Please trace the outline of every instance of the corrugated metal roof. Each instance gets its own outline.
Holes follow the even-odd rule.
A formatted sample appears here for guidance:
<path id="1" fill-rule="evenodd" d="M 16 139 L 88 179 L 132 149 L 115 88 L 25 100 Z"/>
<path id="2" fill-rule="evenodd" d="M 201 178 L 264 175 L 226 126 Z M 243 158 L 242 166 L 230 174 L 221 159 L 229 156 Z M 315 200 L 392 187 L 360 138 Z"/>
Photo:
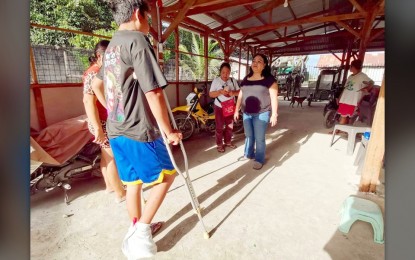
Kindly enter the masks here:
<path id="1" fill-rule="evenodd" d="M 249 14 L 249 11 L 242 6 L 234 6 L 232 7 L 231 7 L 219 10 L 214 13 L 216 13 L 222 17 L 229 21 L 232 21 L 237 19 L 245 15 Z"/>
<path id="2" fill-rule="evenodd" d="M 284 0 L 248 0 L 230 1 L 220 0 L 206 1 L 198 0 L 187 10 L 188 20 L 181 22 L 193 28 L 198 27 L 200 32 L 207 32 L 210 37 L 214 37 L 224 42 L 226 33 L 230 32 L 230 44 L 242 38 L 244 43 L 267 48 L 278 55 L 290 55 L 294 53 L 318 53 L 336 50 L 342 51 L 350 40 L 354 43 L 354 49 L 359 49 L 357 35 L 361 33 L 364 23 L 371 11 L 367 5 L 372 4 L 380 5 L 376 18 L 372 25 L 377 24 L 372 33 L 371 40 L 367 44 L 368 50 L 378 50 L 384 48 L 384 0 L 362 1 L 338 0 L 289 0 L 289 7 L 283 7 Z M 168 11 L 161 9 L 162 17 L 168 17 L 170 21 L 174 20 L 188 2 L 172 0 L 164 0 L 163 5 Z M 355 30 L 356 34 L 352 34 L 350 30 Z M 362 14 L 359 10 L 366 10 Z M 321 35 L 321 39 L 314 37 Z M 335 32 L 326 36 L 324 34 Z M 345 29 L 343 24 L 347 24 Z"/>
<path id="3" fill-rule="evenodd" d="M 196 14 L 198 15 L 193 15 L 188 17 L 194 20 L 198 21 L 198 22 L 208 26 L 208 27 L 212 29 L 217 27 L 221 25 L 221 23 L 220 23 L 214 19 L 204 14 Z"/>
<path id="4" fill-rule="evenodd" d="M 290 5 L 297 18 L 299 18 L 310 14 L 315 13 L 322 11 L 323 11 L 323 1 L 321 0 L 310 0 L 308 1 L 290 1 Z M 327 7 L 325 8 L 328 8 L 328 4 Z"/>

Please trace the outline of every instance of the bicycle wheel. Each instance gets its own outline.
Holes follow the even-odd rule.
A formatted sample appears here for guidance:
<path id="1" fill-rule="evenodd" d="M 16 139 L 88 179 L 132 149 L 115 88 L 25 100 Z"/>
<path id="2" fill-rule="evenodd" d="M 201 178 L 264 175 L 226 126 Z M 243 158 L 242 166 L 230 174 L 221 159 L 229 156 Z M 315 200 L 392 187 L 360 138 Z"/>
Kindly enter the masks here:
<path id="1" fill-rule="evenodd" d="M 191 118 L 187 118 L 187 115 L 179 114 L 173 116 L 176 123 L 178 130 L 181 131 L 181 132 L 183 136 L 182 140 L 186 140 L 190 138 L 192 135 L 194 131 L 194 125 Z"/>
<path id="2" fill-rule="evenodd" d="M 336 113 L 338 112 L 334 110 L 331 110 L 327 111 L 325 116 L 324 119 L 324 126 L 327 128 L 332 128 L 334 126 L 336 118 Z"/>

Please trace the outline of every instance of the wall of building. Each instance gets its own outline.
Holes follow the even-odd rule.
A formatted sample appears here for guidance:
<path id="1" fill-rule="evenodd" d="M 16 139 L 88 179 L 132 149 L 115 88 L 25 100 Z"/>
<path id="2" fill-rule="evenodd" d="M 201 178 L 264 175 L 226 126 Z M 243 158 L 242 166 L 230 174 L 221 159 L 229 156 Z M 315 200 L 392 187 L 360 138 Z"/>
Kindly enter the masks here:
<path id="1" fill-rule="evenodd" d="M 83 105 L 82 96 L 82 87 L 67 87 L 65 88 L 49 88 L 41 89 L 42 98 L 44 109 L 46 124 L 48 125 L 81 115 L 85 113 Z M 36 130 L 39 130 L 38 115 L 37 116 L 36 106 L 32 90 L 31 89 L 30 122 L 30 127 Z"/>

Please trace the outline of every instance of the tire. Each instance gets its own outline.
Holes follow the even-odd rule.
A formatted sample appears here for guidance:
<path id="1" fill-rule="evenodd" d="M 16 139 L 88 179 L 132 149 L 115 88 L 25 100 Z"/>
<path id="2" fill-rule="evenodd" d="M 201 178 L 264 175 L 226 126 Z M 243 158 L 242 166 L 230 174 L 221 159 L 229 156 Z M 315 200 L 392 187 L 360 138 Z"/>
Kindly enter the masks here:
<path id="1" fill-rule="evenodd" d="M 328 110 L 328 104 L 326 104 L 323 110 L 323 116 L 325 116 Z"/>
<path id="2" fill-rule="evenodd" d="M 239 118 L 236 123 L 235 121 L 233 124 L 233 133 L 236 134 L 242 133 L 244 132 L 244 128 L 243 123 L 242 114 L 240 114 Z"/>
<path id="3" fill-rule="evenodd" d="M 328 112 L 327 110 L 324 120 L 324 126 L 327 128 L 332 128 L 334 125 L 336 120 L 336 116 L 337 112 L 334 110 L 329 110 Z"/>
<path id="4" fill-rule="evenodd" d="M 187 118 L 187 116 L 182 114 L 176 114 L 178 115 L 174 115 L 174 117 L 178 130 L 182 132 L 183 137 L 182 140 L 186 140 L 190 138 L 193 134 L 194 130 L 194 124 L 192 119 L 191 118 Z"/>

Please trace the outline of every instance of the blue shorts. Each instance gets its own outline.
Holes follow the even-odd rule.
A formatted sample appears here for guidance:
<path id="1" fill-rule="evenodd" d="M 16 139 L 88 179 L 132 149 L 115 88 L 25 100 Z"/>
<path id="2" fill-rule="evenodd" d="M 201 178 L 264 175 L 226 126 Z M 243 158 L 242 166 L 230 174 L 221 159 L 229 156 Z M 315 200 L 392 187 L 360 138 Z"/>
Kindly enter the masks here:
<path id="1" fill-rule="evenodd" d="M 120 178 L 123 183 L 127 185 L 144 183 L 149 184 L 154 184 L 162 182 L 165 174 L 172 175 L 176 173 L 169 156 L 163 140 L 161 137 L 152 142 L 142 142 L 134 140 L 124 136 L 118 136 L 120 137 L 113 138 L 109 140 L 114 156 Z"/>

